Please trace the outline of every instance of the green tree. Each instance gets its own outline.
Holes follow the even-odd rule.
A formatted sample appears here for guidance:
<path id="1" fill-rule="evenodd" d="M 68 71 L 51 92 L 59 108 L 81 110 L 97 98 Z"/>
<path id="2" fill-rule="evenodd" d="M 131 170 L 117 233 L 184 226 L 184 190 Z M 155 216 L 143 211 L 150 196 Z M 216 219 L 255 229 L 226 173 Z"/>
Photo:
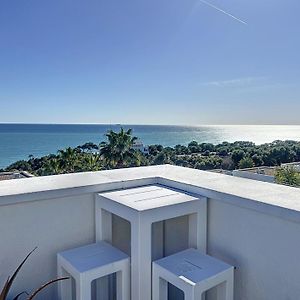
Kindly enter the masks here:
<path id="1" fill-rule="evenodd" d="M 76 149 L 69 147 L 67 149 L 61 150 L 58 151 L 59 155 L 59 158 L 61 162 L 61 164 L 65 172 L 75 172 L 75 167 L 77 159 L 77 153 Z"/>
<path id="2" fill-rule="evenodd" d="M 217 154 L 220 156 L 227 156 L 229 151 L 228 148 L 229 147 L 220 147 L 219 149 L 218 147 Z"/>
<path id="3" fill-rule="evenodd" d="M 133 156 L 131 160 L 130 166 L 133 167 L 144 166 L 149 165 L 149 161 L 145 155 L 140 151 L 135 151 Z"/>
<path id="4" fill-rule="evenodd" d="M 56 174 L 60 174 L 62 171 L 61 165 L 59 159 L 55 158 L 50 158 L 52 159 L 48 160 L 46 164 L 44 173 L 46 173 L 48 175 Z"/>
<path id="5" fill-rule="evenodd" d="M 193 141 L 188 144 L 188 148 L 191 153 L 196 153 L 200 152 L 200 149 L 198 143 L 195 141 Z"/>
<path id="6" fill-rule="evenodd" d="M 161 145 L 150 145 L 149 148 L 149 154 L 153 156 L 155 156 L 160 152 L 163 150 L 163 146 Z"/>
<path id="7" fill-rule="evenodd" d="M 181 155 L 188 154 L 189 152 L 189 151 L 188 147 L 181 145 L 176 145 L 174 148 L 175 152 L 177 155 Z"/>
<path id="8" fill-rule="evenodd" d="M 94 152 L 99 149 L 98 145 L 95 144 L 91 142 L 88 142 L 84 144 L 77 147 L 80 151 L 87 152 L 91 153 Z"/>
<path id="9" fill-rule="evenodd" d="M 154 165 L 169 164 L 171 163 L 170 158 L 170 153 L 167 152 L 167 151 L 163 151 L 161 152 L 154 158 L 153 163 Z"/>
<path id="10" fill-rule="evenodd" d="M 231 155 L 231 157 L 233 161 L 236 166 L 239 164 L 240 160 L 244 158 L 245 156 L 245 152 L 243 150 L 239 149 L 235 150 L 234 150 Z"/>
<path id="11" fill-rule="evenodd" d="M 300 173 L 292 166 L 289 166 L 285 167 L 280 167 L 276 169 L 275 178 L 276 183 L 287 185 L 291 186 L 300 187 Z"/>
<path id="12" fill-rule="evenodd" d="M 106 135 L 108 141 L 100 143 L 100 155 L 103 157 L 110 167 L 119 168 L 127 166 L 129 162 L 133 157 L 135 152 L 132 147 L 133 147 L 134 143 L 137 138 L 132 136 L 132 129 L 128 129 L 126 132 L 122 127 L 120 132 L 115 132 L 111 129 Z"/>
<path id="13" fill-rule="evenodd" d="M 213 144 L 209 143 L 203 143 L 198 146 L 200 147 L 202 151 L 206 151 L 213 152 L 215 150 L 215 146 Z"/>
<path id="14" fill-rule="evenodd" d="M 102 169 L 100 156 L 97 154 L 86 154 L 83 159 L 81 163 L 81 169 L 84 171 L 98 171 Z"/>
<path id="15" fill-rule="evenodd" d="M 261 156 L 257 154 L 254 154 L 252 157 L 252 159 L 254 163 L 255 166 L 262 166 L 264 164 L 263 160 Z"/>
<path id="16" fill-rule="evenodd" d="M 252 159 L 248 156 L 243 158 L 239 161 L 239 168 L 241 169 L 250 168 L 254 167 L 254 163 Z"/>

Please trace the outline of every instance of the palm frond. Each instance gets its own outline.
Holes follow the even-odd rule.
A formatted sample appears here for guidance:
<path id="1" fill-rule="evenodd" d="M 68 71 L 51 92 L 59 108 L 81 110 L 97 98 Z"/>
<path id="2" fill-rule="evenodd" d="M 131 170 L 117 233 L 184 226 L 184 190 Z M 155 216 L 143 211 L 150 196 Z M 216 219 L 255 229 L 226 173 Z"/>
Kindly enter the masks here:
<path id="1" fill-rule="evenodd" d="M 24 291 L 20 293 L 13 298 L 13 300 L 18 300 L 20 296 L 24 294 L 28 295 L 29 294 L 25 291 Z"/>
<path id="2" fill-rule="evenodd" d="M 37 295 L 38 294 L 47 287 L 59 281 L 66 280 L 70 278 L 68 277 L 63 277 L 61 278 L 57 278 L 50 281 L 44 284 L 39 288 L 30 296 L 29 296 L 27 300 L 31 300 L 35 298 Z"/>
<path id="3" fill-rule="evenodd" d="M 22 267 L 29 257 L 37 248 L 36 246 L 32 251 L 31 250 L 27 256 L 26 256 L 18 267 L 13 274 L 11 278 L 8 278 L 4 286 L 0 295 L 0 300 L 5 300 L 7 297 L 11 287 L 17 275 Z"/>

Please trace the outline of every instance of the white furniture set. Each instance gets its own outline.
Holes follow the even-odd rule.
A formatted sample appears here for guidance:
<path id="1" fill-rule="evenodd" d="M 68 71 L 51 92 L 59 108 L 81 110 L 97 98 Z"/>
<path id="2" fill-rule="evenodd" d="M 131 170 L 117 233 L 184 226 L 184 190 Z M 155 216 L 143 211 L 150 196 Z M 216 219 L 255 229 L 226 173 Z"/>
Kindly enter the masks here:
<path id="1" fill-rule="evenodd" d="M 118 300 L 163 300 L 168 299 L 168 282 L 184 291 L 185 300 L 204 299 L 204 293 L 212 287 L 218 286 L 218 300 L 233 300 L 233 267 L 226 264 L 216 259 L 206 255 L 207 221 L 207 198 L 193 195 L 177 190 L 158 185 L 147 186 L 98 194 L 96 195 L 95 204 L 96 244 L 65 251 L 58 254 L 58 276 L 69 274 L 75 279 L 76 291 L 76 300 L 91 300 L 91 281 L 116 272 L 116 292 Z M 152 225 L 158 222 L 182 216 L 188 216 L 188 249 L 152 262 Z M 116 215 L 130 222 L 130 256 L 112 246 L 112 215 Z M 65 281 L 59 284 L 59 300 L 71 300 L 70 283 Z M 98 299 L 108 300 L 104 296 Z"/>

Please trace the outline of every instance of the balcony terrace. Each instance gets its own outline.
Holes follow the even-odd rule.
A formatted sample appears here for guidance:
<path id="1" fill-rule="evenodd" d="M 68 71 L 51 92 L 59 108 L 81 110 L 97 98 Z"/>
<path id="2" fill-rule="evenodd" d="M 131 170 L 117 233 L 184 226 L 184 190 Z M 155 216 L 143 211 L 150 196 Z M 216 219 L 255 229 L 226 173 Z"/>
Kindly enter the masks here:
<path id="1" fill-rule="evenodd" d="M 52 278 L 56 277 L 57 271 L 56 254 L 65 250 L 94 243 L 97 237 L 95 225 L 97 216 L 95 212 L 95 199 L 102 193 L 152 185 L 157 185 L 199 197 L 207 200 L 206 236 L 207 254 L 235 267 L 234 288 L 234 300 L 300 300 L 300 189 L 192 169 L 168 165 L 122 169 L 106 171 L 70 174 L 12 180 L 0 182 L 0 225 L 1 231 L 0 254 L 0 285 L 2 285 L 18 264 L 30 250 L 37 246 L 37 250 L 24 265 L 13 286 L 12 294 L 25 290 L 30 291 Z M 183 216 L 169 219 L 164 224 L 165 235 L 162 241 L 164 256 L 189 248 L 189 242 L 186 237 L 189 233 L 189 220 Z M 130 255 L 130 236 L 127 222 L 113 213 L 112 220 L 111 244 Z M 42 294 L 39 299 L 57 299 L 57 287 L 51 287 Z M 143 290 L 131 291 L 131 300 L 148 299 L 152 295 L 145 295 Z M 210 300 L 218 299 L 212 292 L 206 298 Z"/>

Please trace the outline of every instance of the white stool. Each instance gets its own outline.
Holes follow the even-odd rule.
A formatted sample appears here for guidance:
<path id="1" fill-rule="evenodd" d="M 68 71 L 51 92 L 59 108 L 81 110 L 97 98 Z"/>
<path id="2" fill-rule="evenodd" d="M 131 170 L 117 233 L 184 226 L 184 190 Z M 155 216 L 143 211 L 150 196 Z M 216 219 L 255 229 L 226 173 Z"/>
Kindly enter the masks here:
<path id="1" fill-rule="evenodd" d="M 110 274 L 116 273 L 117 287 L 117 300 L 130 300 L 130 266 L 129 257 L 124 253 L 105 242 L 96 243 L 62 252 L 57 255 L 58 276 L 66 276 L 70 275 L 74 278 L 76 287 L 76 300 L 87 300 L 91 299 L 91 284 L 93 280 L 97 279 Z M 58 289 L 58 295 L 60 300 L 72 299 L 72 293 L 71 282 L 65 281 L 60 283 Z"/>
<path id="2" fill-rule="evenodd" d="M 184 299 L 189 300 L 204 299 L 204 293 L 213 287 L 217 287 L 217 299 L 228 300 L 233 300 L 233 289 L 234 267 L 227 264 L 210 256 L 202 254 L 198 251 L 194 249 L 188 249 L 153 262 L 153 277 L 152 281 L 153 289 L 153 300 L 163 300 L 167 299 L 168 293 L 168 282 L 175 286 L 184 292 Z"/>

